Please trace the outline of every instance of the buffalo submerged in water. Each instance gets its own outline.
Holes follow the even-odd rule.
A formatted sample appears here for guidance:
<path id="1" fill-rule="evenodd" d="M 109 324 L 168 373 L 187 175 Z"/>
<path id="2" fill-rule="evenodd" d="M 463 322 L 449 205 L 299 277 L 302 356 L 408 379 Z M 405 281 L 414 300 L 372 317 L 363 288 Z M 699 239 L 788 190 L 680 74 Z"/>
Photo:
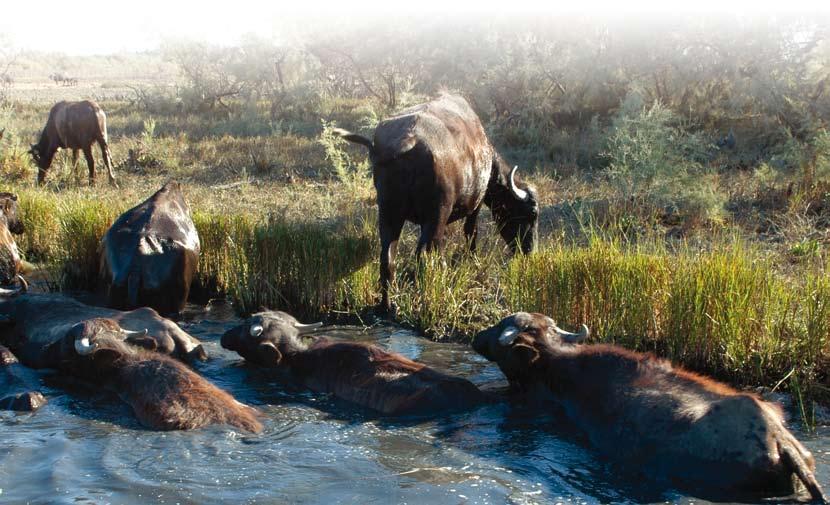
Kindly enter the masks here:
<path id="1" fill-rule="evenodd" d="M 198 341 L 181 330 L 171 321 L 166 320 L 150 309 L 122 312 L 84 305 L 60 295 L 20 295 L 0 301 L 0 313 L 4 318 L 0 338 L 19 358 L 24 365 L 34 368 L 50 368 L 113 390 L 131 407 L 139 421 L 148 428 L 165 430 L 197 428 L 211 424 L 226 424 L 257 433 L 261 428 L 257 410 L 240 403 L 180 362 L 156 351 L 165 350 L 181 356 L 205 356 Z"/>
<path id="2" fill-rule="evenodd" d="M 496 362 L 514 389 L 542 395 L 555 401 L 574 424 L 586 434 L 590 443 L 605 454 L 637 465 L 640 471 L 701 495 L 723 498 L 756 498 L 792 494 L 804 486 L 813 499 L 826 504 L 827 499 L 815 478 L 813 457 L 785 427 L 780 407 L 705 377 L 688 372 L 652 355 L 634 352 L 612 345 L 579 345 L 590 333 L 585 325 L 577 335 L 559 329 L 551 318 L 544 315 L 520 312 L 475 335 L 473 348 L 488 360 Z"/>
<path id="3" fill-rule="evenodd" d="M 465 218 L 464 231 L 471 249 L 475 249 L 478 215 L 483 204 L 489 206 L 502 237 L 513 251 L 531 252 L 536 245 L 538 222 L 538 201 L 535 189 L 516 178 L 517 168 L 511 168 L 490 143 L 479 118 L 463 97 L 445 94 L 435 100 L 409 108 L 381 121 L 375 131 L 373 140 L 338 128 L 335 133 L 350 141 L 368 147 L 373 170 L 373 179 L 377 194 L 379 232 L 381 244 L 380 263 L 381 309 L 388 311 L 391 307 L 388 295 L 389 284 L 394 278 L 397 246 L 404 223 L 408 221 L 420 225 L 420 236 L 417 247 L 417 253 L 442 246 L 448 223 Z"/>
<path id="4" fill-rule="evenodd" d="M 113 224 L 102 239 L 101 273 L 108 287 L 109 305 L 121 309 L 131 309 L 144 306 L 151 307 L 164 314 L 179 313 L 185 306 L 198 265 L 200 249 L 200 241 L 180 184 L 171 180 L 145 201 L 121 215 Z"/>
<path id="5" fill-rule="evenodd" d="M 226 332 L 221 339 L 221 346 L 236 352 L 252 363 L 285 371 L 295 380 L 312 390 L 321 393 L 331 393 L 340 398 L 389 415 L 441 415 L 448 412 L 469 409 L 487 402 L 490 398 L 469 381 L 448 375 L 394 353 L 387 352 L 376 346 L 359 343 L 334 341 L 322 336 L 311 337 L 312 343 L 303 342 L 303 335 L 317 328 L 320 324 L 302 325 L 292 316 L 284 312 L 270 311 L 252 315 L 246 322 Z"/>

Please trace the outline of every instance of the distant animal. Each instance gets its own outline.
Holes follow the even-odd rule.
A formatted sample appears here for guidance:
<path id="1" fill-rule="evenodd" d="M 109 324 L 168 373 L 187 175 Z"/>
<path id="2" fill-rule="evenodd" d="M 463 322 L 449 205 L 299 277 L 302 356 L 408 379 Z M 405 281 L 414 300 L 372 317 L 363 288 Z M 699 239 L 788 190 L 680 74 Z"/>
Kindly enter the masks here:
<path id="1" fill-rule="evenodd" d="M 399 238 L 405 220 L 420 225 L 421 230 L 416 253 L 441 246 L 447 225 L 459 219 L 465 218 L 464 231 L 472 251 L 476 248 L 477 218 L 483 203 L 490 208 L 501 235 L 513 251 L 530 252 L 536 244 L 539 207 L 535 189 L 517 179 L 517 167 L 510 168 L 488 140 L 480 120 L 465 99 L 459 96 L 445 94 L 432 101 L 409 108 L 383 120 L 375 129 L 374 140 L 340 129 L 333 131 L 347 140 L 364 145 L 369 149 L 378 206 L 378 222 L 381 245 L 380 264 L 381 310 L 389 310 L 391 306 L 388 295 L 389 285 L 395 274 L 394 262 Z"/>
<path id="2" fill-rule="evenodd" d="M 206 359 L 207 355 L 200 341 L 184 331 L 174 322 L 160 316 L 154 309 L 145 307 L 125 312 L 107 308 L 87 305 L 61 294 L 20 294 L 16 296 L 0 298 L 0 316 L 16 323 L 2 331 L 2 340 L 13 351 L 23 364 L 35 368 L 59 368 L 58 357 L 48 351 L 49 347 L 75 325 L 86 320 L 100 318 L 113 320 L 123 328 L 131 332 L 127 343 L 150 350 L 184 359 Z"/>
<path id="3" fill-rule="evenodd" d="M 331 393 L 340 398 L 387 415 L 441 415 L 451 411 L 473 408 L 487 401 L 488 397 L 469 381 L 448 375 L 394 353 L 387 352 L 376 346 L 352 342 L 337 342 L 324 337 L 314 337 L 311 343 L 303 342 L 302 336 L 318 328 L 320 323 L 304 325 L 285 312 L 271 311 L 252 315 L 242 324 L 227 331 L 221 338 L 223 348 L 237 352 L 249 362 L 287 372 L 292 379 L 318 393 Z"/>
<path id="4" fill-rule="evenodd" d="M 815 462 L 812 456 L 785 427 L 780 407 L 748 393 L 741 393 L 723 384 L 677 367 L 652 355 L 634 352 L 612 345 L 579 345 L 590 333 L 585 325 L 577 335 L 559 329 L 553 320 L 545 315 L 518 312 L 474 336 L 473 348 L 486 359 L 496 362 L 514 389 L 544 396 L 558 404 L 573 423 L 586 434 L 589 442 L 605 454 L 636 465 L 644 474 L 662 479 L 701 495 L 727 499 L 781 496 L 795 492 L 803 485 L 813 499 L 827 504 L 827 499 L 814 475 Z"/>
<path id="5" fill-rule="evenodd" d="M 114 319 L 93 317 L 68 325 L 63 321 L 57 321 L 48 314 L 40 317 L 28 314 L 26 319 L 11 318 L 15 329 L 13 337 L 4 336 L 11 348 L 16 347 L 24 352 L 18 354 L 25 365 L 35 368 L 54 368 L 66 374 L 112 390 L 124 401 L 131 406 L 138 420 L 146 427 L 159 430 L 187 430 L 214 424 L 227 424 L 250 432 L 260 432 L 262 427 L 256 410 L 237 401 L 231 396 L 179 362 L 157 352 L 144 350 L 129 344 L 136 338 L 145 338 L 148 331 L 126 331 Z"/>
<path id="6" fill-rule="evenodd" d="M 722 149 L 724 148 L 732 150 L 735 149 L 737 143 L 735 135 L 733 129 L 730 128 L 728 134 L 720 138 L 716 142 L 716 146 Z"/>
<path id="7" fill-rule="evenodd" d="M 42 393 L 30 389 L 32 380 L 27 380 L 32 372 L 21 365 L 12 352 L 0 344 L 0 409 L 4 410 L 25 411 L 34 411 L 46 404 L 46 400 Z"/>
<path id="8" fill-rule="evenodd" d="M 37 144 L 33 144 L 29 151 L 39 168 L 37 181 L 39 185 L 43 183 L 54 156 L 59 148 L 73 149 L 73 165 L 77 163 L 78 149 L 82 150 L 87 161 L 90 185 L 94 184 L 96 176 L 92 145 L 97 142 L 101 150 L 104 164 L 107 169 L 109 181 L 113 186 L 118 187 L 113 173 L 112 160 L 109 152 L 105 112 L 94 102 L 86 100 L 75 102 L 61 101 L 54 105 L 50 111 L 47 122 Z"/>
<path id="9" fill-rule="evenodd" d="M 109 304 L 114 308 L 129 309 L 146 306 L 151 307 L 164 314 L 175 313 L 183 309 L 188 298 L 190 287 L 198 266 L 200 249 L 200 241 L 180 184 L 171 180 L 145 201 L 121 215 L 105 234 L 102 240 L 100 273 L 108 289 Z"/>

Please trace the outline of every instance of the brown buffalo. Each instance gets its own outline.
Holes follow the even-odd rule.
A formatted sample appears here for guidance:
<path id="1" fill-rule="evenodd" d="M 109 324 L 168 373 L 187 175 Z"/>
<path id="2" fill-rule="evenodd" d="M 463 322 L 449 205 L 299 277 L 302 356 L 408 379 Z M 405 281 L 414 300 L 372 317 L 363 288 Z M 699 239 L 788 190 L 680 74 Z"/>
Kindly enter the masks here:
<path id="1" fill-rule="evenodd" d="M 189 359 L 206 359 L 206 352 L 198 340 L 182 330 L 175 322 L 162 317 L 152 308 L 142 308 L 125 312 L 107 308 L 87 305 L 60 294 L 27 294 L 0 299 L 0 315 L 15 324 L 4 331 L 3 339 L 25 365 L 35 368 L 58 368 L 58 358 L 49 352 L 50 346 L 65 335 L 70 328 L 83 321 L 96 318 L 112 319 L 125 329 L 135 332 L 147 331 L 146 335 L 136 333 L 129 339 L 128 343 L 161 353 Z"/>
<path id="2" fill-rule="evenodd" d="M 379 233 L 381 241 L 380 276 L 382 294 L 381 309 L 389 310 L 388 286 L 394 276 L 394 263 L 399 237 L 405 220 L 420 225 L 421 231 L 416 252 L 441 246 L 448 223 L 465 218 L 464 231 L 471 249 L 475 249 L 478 215 L 483 203 L 490 208 L 503 238 L 514 251 L 530 252 L 534 248 L 537 234 L 538 204 L 535 189 L 517 180 L 515 167 L 511 169 L 490 143 L 479 119 L 464 98 L 446 94 L 433 101 L 412 107 L 382 121 L 375 130 L 374 140 L 340 129 L 334 132 L 348 140 L 368 147 L 373 169 L 373 180 L 377 192 Z"/>
<path id="3" fill-rule="evenodd" d="M 301 336 L 317 328 L 320 324 L 302 325 L 293 317 L 283 312 L 273 311 L 254 314 L 244 323 L 226 332 L 221 339 L 221 346 L 238 353 L 247 360 L 258 365 L 277 368 L 288 372 L 292 378 L 315 392 L 331 393 L 340 398 L 389 415 L 437 415 L 453 410 L 468 409 L 486 402 L 486 395 L 469 381 L 442 373 L 397 354 L 389 353 L 375 346 L 352 342 L 336 342 L 324 337 L 315 337 L 310 344 L 303 342 Z"/>
<path id="4" fill-rule="evenodd" d="M 55 154 L 59 148 L 73 149 L 73 165 L 77 163 L 78 149 L 82 150 L 87 161 L 90 185 L 95 183 L 95 169 L 92 145 L 97 142 L 101 150 L 110 183 L 118 187 L 113 173 L 112 160 L 109 152 L 105 112 L 94 102 L 85 100 L 76 102 L 61 101 L 54 105 L 50 111 L 48 119 L 37 144 L 32 144 L 30 152 L 39 168 L 37 182 L 42 184 Z"/>
<path id="5" fill-rule="evenodd" d="M 25 379 L 31 372 L 20 365 L 16 357 L 4 346 L 0 345 L 0 394 L 4 395 L 0 400 L 0 409 L 20 411 L 34 411 L 45 405 L 46 400 L 41 393 L 30 389 L 30 380 Z"/>
<path id="6" fill-rule="evenodd" d="M 109 305 L 121 309 L 129 309 L 146 306 L 151 307 L 165 314 L 179 312 L 184 308 L 199 261 L 200 241 L 179 183 L 171 180 L 145 201 L 121 215 L 113 224 L 102 239 L 101 274 L 108 286 Z"/>
<path id="7" fill-rule="evenodd" d="M 560 330 L 552 319 L 543 315 L 520 312 L 475 335 L 473 348 L 488 360 L 496 362 L 514 388 L 543 394 L 556 402 L 575 425 L 586 433 L 589 442 L 605 454 L 636 464 L 639 470 L 697 493 L 720 498 L 778 496 L 795 493 L 803 484 L 814 500 L 827 501 L 814 475 L 814 458 L 786 428 L 780 408 L 751 394 L 739 392 L 723 384 L 673 366 L 667 361 L 611 345 L 577 345 L 589 335 L 586 326 L 577 335 Z"/>

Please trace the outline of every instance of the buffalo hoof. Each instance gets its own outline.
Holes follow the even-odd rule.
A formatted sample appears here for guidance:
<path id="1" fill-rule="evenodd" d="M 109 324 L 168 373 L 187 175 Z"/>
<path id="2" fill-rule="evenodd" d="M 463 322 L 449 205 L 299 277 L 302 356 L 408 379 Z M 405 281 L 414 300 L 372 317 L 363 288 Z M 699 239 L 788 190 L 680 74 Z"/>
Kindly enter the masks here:
<path id="1" fill-rule="evenodd" d="M 0 399 L 0 409 L 7 410 L 30 412 L 34 412 L 47 403 L 47 401 L 43 395 L 39 392 L 35 391 L 36 392 L 28 392 Z"/>
<path id="2" fill-rule="evenodd" d="M 374 315 L 377 319 L 382 320 L 392 320 L 396 319 L 398 311 L 398 307 L 396 303 L 392 302 L 387 306 L 381 302 L 375 306 Z"/>

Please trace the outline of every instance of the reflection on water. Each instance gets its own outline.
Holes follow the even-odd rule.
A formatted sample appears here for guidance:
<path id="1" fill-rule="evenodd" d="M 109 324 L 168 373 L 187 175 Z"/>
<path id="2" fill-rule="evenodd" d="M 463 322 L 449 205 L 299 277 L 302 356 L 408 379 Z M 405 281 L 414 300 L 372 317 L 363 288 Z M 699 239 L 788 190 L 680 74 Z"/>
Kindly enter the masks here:
<path id="1" fill-rule="evenodd" d="M 418 422 L 384 419 L 346 403 L 281 383 L 279 377 L 267 370 L 247 365 L 218 344 L 222 332 L 238 322 L 230 306 L 219 305 L 204 309 L 192 306 L 183 316 L 182 326 L 204 342 L 212 360 L 197 365 L 198 371 L 242 400 L 263 410 L 265 430 L 261 435 L 248 435 L 219 426 L 191 432 L 155 432 L 143 430 L 114 395 L 48 372 L 39 373 L 49 404 L 35 414 L 0 413 L 0 502 L 17 503 L 321 503 L 507 503 L 692 502 L 671 490 L 653 490 L 624 474 L 624 469 L 612 468 L 579 445 L 579 435 L 552 415 L 521 405 L 501 402 L 467 413 Z M 326 332 L 340 338 L 371 342 L 465 378 L 501 396 L 506 384 L 497 368 L 475 355 L 467 346 L 432 342 L 394 327 L 377 327 L 365 332 L 353 327 L 335 327 Z M 819 480 L 830 489 L 830 430 L 821 428 L 816 436 L 797 434 L 816 456 Z"/>

